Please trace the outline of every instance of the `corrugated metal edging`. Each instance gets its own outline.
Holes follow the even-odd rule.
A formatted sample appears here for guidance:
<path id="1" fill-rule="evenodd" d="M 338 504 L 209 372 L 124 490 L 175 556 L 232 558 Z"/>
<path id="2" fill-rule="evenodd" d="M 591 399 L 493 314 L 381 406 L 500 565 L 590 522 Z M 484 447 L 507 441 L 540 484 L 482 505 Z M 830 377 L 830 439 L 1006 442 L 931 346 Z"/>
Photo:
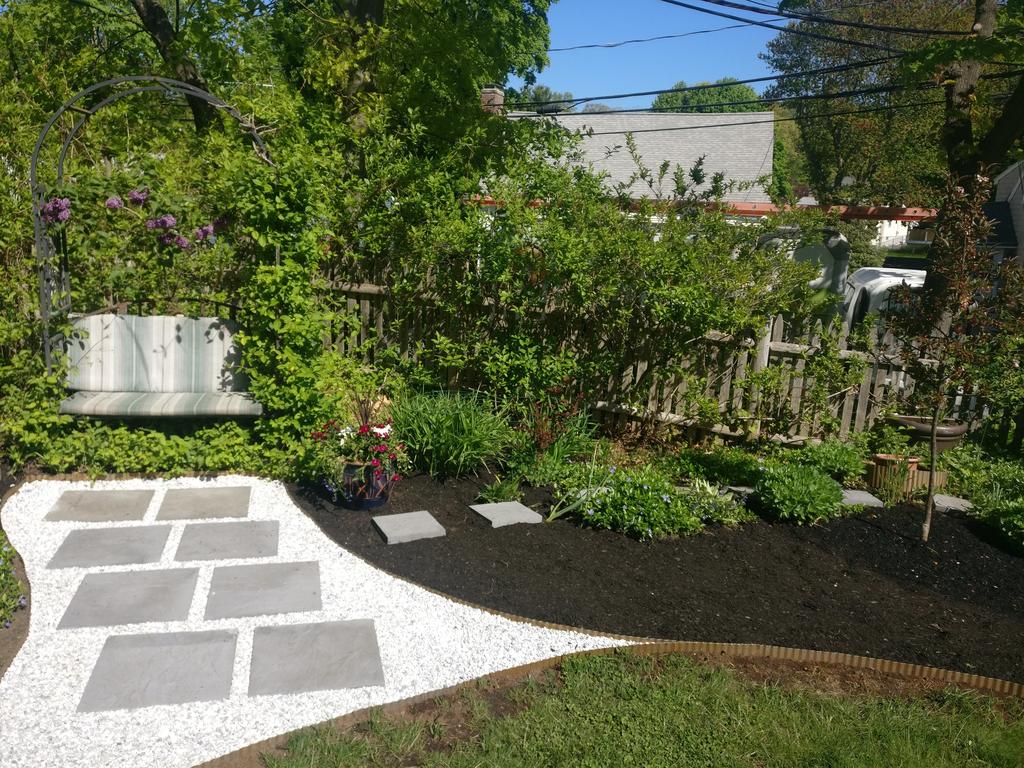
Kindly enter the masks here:
<path id="1" fill-rule="evenodd" d="M 932 667 L 842 653 L 753 644 L 713 643 L 677 641 L 673 642 L 647 642 L 634 646 L 591 650 L 558 656 L 497 672 L 480 678 L 394 702 L 357 711 L 317 724 L 342 729 L 367 720 L 372 710 L 388 716 L 401 713 L 412 706 L 456 693 L 483 680 L 498 682 L 516 681 L 553 668 L 569 657 L 608 655 L 625 652 L 650 656 L 658 656 L 675 653 L 713 655 L 735 658 L 755 659 L 764 658 L 806 663 L 839 666 L 855 669 L 868 669 L 913 679 L 922 679 L 959 685 L 987 692 L 1024 698 L 1024 686 L 1018 683 Z M 290 738 L 304 727 L 256 743 L 202 764 L 199 768 L 253 768 L 264 765 L 261 759 L 262 753 L 283 750 Z"/>

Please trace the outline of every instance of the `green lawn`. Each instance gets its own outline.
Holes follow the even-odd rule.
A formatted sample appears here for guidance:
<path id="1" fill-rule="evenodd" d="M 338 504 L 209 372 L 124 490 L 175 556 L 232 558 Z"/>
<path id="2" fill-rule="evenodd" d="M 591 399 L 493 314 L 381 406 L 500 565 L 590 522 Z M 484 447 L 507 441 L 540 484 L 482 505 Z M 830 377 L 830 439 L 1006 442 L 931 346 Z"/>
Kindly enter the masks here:
<path id="1" fill-rule="evenodd" d="M 566 660 L 559 676 L 520 684 L 498 694 L 471 692 L 441 701 L 416 717 L 393 720 L 377 717 L 345 734 L 329 728 L 309 729 L 290 740 L 286 757 L 263 756 L 270 768 L 298 768 L 362 766 L 426 766 L 528 768 L 554 766 L 746 766 L 762 768 L 787 766 L 925 768 L 1024 765 L 1024 708 L 1019 702 L 997 702 L 976 694 L 951 689 L 911 700 L 856 696 L 845 698 L 748 682 L 729 671 L 707 667 L 679 655 L 652 659 L 619 654 Z"/>

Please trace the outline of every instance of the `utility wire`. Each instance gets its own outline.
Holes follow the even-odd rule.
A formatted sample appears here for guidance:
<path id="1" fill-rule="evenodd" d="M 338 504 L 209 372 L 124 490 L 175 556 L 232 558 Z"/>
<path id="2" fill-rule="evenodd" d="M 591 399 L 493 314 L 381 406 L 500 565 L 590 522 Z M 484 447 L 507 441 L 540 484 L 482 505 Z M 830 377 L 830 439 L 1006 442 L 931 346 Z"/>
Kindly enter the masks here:
<path id="1" fill-rule="evenodd" d="M 724 107 L 756 105 L 843 98 L 893 92 L 901 90 L 929 90 L 945 86 L 940 83 L 925 81 L 916 83 L 897 83 L 840 91 L 754 99 L 693 105 L 693 109 L 681 109 L 677 107 L 654 107 L 621 109 L 587 113 L 564 112 L 560 113 L 533 113 L 510 116 L 514 119 L 533 119 L 550 117 L 555 114 L 563 114 L 597 116 L 609 114 L 685 113 L 707 113 L 706 110 Z M 984 80 L 993 80 L 1011 78 L 1024 75 L 1024 70 L 984 74 L 979 77 Z"/>
<path id="2" fill-rule="evenodd" d="M 549 53 L 601 48 L 610 49 L 632 44 L 644 43 L 664 40 L 681 38 L 710 33 L 753 26 L 750 22 L 707 29 L 696 30 L 683 33 L 656 36 L 652 37 L 630 39 L 617 42 L 586 44 L 548 49 Z M 781 17 L 773 21 L 783 21 Z"/>
<path id="3" fill-rule="evenodd" d="M 730 0 L 700 0 L 705 3 L 752 13 L 775 16 L 804 21 L 878 31 L 912 35 L 939 36 L 966 36 L 973 33 L 962 31 L 881 25 L 874 23 L 840 19 L 833 17 L 795 11 L 784 10 L 777 8 L 771 9 L 734 2 Z"/>
<path id="4" fill-rule="evenodd" d="M 727 87 L 739 84 L 748 84 L 836 73 L 873 66 L 898 59 L 901 56 L 893 55 L 811 70 L 736 80 L 724 83 L 713 83 L 673 88 L 566 99 L 562 99 L 514 102 L 511 106 L 515 107 L 538 106 L 553 104 L 581 104 L 593 101 L 604 101 L 617 99 L 706 90 Z"/>
<path id="5" fill-rule="evenodd" d="M 930 100 L 901 105 L 894 105 L 833 112 L 799 118 L 794 116 L 767 120 L 729 122 L 713 124 L 646 129 L 588 132 L 587 136 L 616 135 L 667 132 L 764 124 L 796 121 L 797 119 L 814 120 L 832 117 L 877 112 L 891 111 L 944 104 L 945 100 Z"/>
<path id="6" fill-rule="evenodd" d="M 782 27 L 762 21 L 758 21 L 698 6 L 678 0 L 660 0 L 660 2 L 711 15 L 735 21 L 744 22 L 779 32 L 793 34 L 846 45 L 875 49 L 891 53 L 903 54 L 905 51 L 887 46 L 861 41 L 855 41 L 843 38 L 810 31 L 791 26 Z"/>

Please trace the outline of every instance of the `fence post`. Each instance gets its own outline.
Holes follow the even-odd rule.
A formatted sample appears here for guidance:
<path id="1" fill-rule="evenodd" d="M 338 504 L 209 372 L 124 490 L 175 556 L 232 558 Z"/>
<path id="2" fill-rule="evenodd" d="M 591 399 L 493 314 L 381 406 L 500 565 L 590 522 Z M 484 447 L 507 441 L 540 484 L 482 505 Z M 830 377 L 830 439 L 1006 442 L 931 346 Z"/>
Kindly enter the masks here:
<path id="1" fill-rule="evenodd" d="M 756 375 L 767 368 L 770 354 L 770 346 L 775 325 L 780 319 L 770 318 L 761 336 L 757 342 L 752 368 L 752 373 Z M 761 392 L 760 386 L 755 384 L 750 391 L 750 410 L 752 414 L 756 414 L 760 408 Z M 748 435 L 748 439 L 755 439 L 760 435 L 761 427 L 761 419 L 754 419 L 751 423 L 751 427 Z"/>

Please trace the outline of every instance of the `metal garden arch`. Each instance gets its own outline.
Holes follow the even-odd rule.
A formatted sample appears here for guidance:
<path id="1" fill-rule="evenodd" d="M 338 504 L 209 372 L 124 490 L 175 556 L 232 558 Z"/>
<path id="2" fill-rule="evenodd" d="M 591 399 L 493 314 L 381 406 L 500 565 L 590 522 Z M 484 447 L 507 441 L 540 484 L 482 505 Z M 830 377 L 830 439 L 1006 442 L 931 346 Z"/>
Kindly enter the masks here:
<path id="1" fill-rule="evenodd" d="M 80 115 L 63 140 L 57 162 L 55 187 L 64 182 L 68 153 L 74 140 L 88 119 L 105 107 L 131 96 L 149 93 L 160 93 L 172 98 L 193 98 L 202 100 L 228 115 L 251 137 L 254 151 L 261 160 L 273 166 L 266 146 L 255 123 L 245 118 L 233 107 L 217 96 L 182 81 L 158 76 L 136 75 L 109 79 L 92 85 L 77 93 L 58 108 L 39 133 L 30 162 L 30 179 L 36 260 L 39 282 L 40 313 L 42 325 L 44 355 L 48 372 L 52 368 L 53 352 L 61 342 L 60 335 L 51 335 L 50 329 L 53 318 L 68 315 L 71 310 L 70 273 L 66 240 L 62 232 L 55 241 L 48 230 L 43 215 L 48 188 L 39 181 L 39 161 L 45 141 L 58 120 L 69 111 Z M 114 91 L 87 108 L 80 104 L 89 97 L 106 89 Z"/>

